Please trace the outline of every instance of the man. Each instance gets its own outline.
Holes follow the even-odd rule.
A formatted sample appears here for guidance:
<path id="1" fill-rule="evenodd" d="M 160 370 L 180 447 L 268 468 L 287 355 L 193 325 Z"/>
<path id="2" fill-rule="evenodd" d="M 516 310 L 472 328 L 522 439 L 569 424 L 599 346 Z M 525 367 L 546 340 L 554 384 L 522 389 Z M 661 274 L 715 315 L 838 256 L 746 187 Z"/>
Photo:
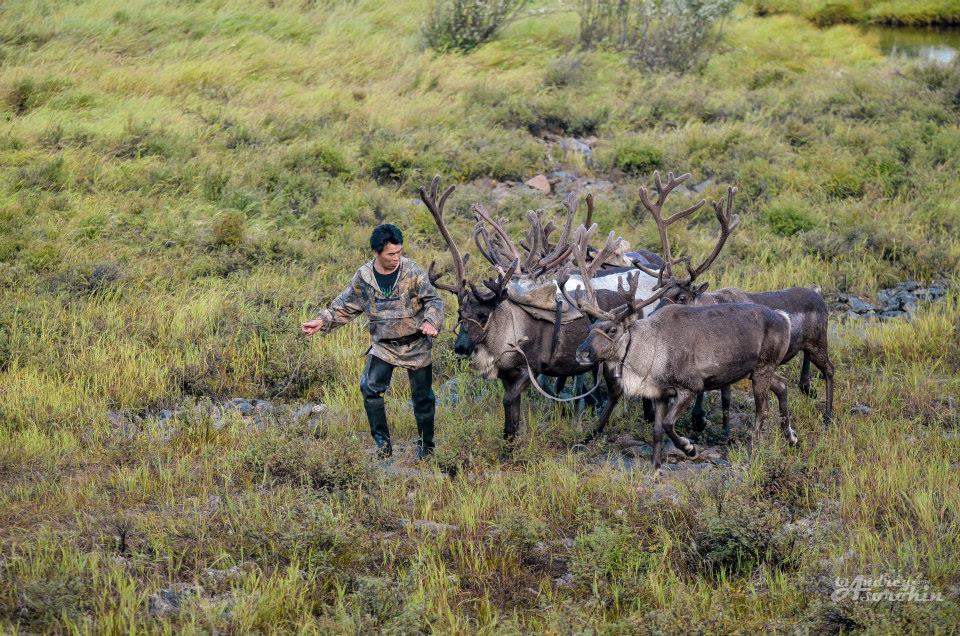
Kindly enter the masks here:
<path id="1" fill-rule="evenodd" d="M 379 458 L 392 456 L 392 444 L 384 406 L 383 393 L 389 388 L 394 367 L 407 368 L 419 436 L 416 459 L 422 460 L 434 452 L 434 430 L 435 398 L 432 388 L 432 338 L 437 336 L 443 317 L 443 303 L 427 275 L 416 263 L 402 256 L 403 235 L 399 228 L 391 224 L 380 224 L 373 231 L 369 240 L 373 258 L 356 272 L 350 285 L 323 311 L 312 320 L 303 323 L 302 332 L 309 337 L 320 331 L 329 332 L 349 322 L 362 313 L 367 315 L 373 343 L 369 350 L 360 383 L 365 409 Z"/>

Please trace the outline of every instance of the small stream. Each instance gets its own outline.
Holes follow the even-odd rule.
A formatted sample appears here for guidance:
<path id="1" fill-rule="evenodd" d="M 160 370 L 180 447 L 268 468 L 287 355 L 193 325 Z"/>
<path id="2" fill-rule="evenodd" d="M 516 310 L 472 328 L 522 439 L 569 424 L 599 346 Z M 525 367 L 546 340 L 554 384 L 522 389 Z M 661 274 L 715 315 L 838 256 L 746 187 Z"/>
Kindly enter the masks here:
<path id="1" fill-rule="evenodd" d="M 960 54 L 960 29 L 949 29 L 893 27 L 874 25 L 863 25 L 858 27 L 863 34 L 875 38 L 881 50 L 885 55 L 917 59 L 944 65 L 954 62 Z"/>

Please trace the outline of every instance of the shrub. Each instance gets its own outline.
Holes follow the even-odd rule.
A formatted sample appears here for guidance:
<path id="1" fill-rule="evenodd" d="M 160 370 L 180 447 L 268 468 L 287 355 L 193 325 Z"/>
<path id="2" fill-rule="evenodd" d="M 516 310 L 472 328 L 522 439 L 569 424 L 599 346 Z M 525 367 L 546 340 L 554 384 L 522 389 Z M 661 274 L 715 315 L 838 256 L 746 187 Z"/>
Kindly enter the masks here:
<path id="1" fill-rule="evenodd" d="M 414 163 L 412 157 L 405 147 L 399 144 L 389 144 L 382 146 L 374 146 L 368 153 L 371 176 L 380 184 L 391 182 L 399 183 L 404 180 Z"/>
<path id="2" fill-rule="evenodd" d="M 5 101 L 8 108 L 18 115 L 22 115 L 42 105 L 47 101 L 57 92 L 63 88 L 63 84 L 55 80 L 47 79 L 38 81 L 28 78 L 15 81 L 6 94 Z"/>
<path id="3" fill-rule="evenodd" d="M 66 171 L 63 157 L 56 157 L 49 160 L 43 160 L 30 167 L 22 167 L 17 170 L 16 189 L 28 189 L 33 188 L 55 192 L 64 189 L 66 182 Z"/>
<path id="4" fill-rule="evenodd" d="M 774 232 L 783 236 L 792 236 L 798 233 L 813 229 L 817 225 L 807 214 L 801 204 L 794 201 L 779 201 L 770 204 L 764 212 L 764 219 Z"/>
<path id="5" fill-rule="evenodd" d="M 423 27 L 423 33 L 429 47 L 439 51 L 457 50 L 466 52 L 490 40 L 529 3 L 529 0 L 435 0 L 427 20 Z"/>
<path id="6" fill-rule="evenodd" d="M 627 52 L 632 63 L 648 69 L 671 69 L 681 72 L 688 70 L 698 62 L 702 54 L 716 44 L 720 34 L 719 25 L 733 10 L 737 2 L 732 0 L 580 0 L 578 7 L 581 29 L 581 43 L 584 48 L 604 47 Z"/>
<path id="7" fill-rule="evenodd" d="M 545 70 L 543 82 L 545 86 L 556 87 L 562 87 L 576 85 L 582 81 L 585 75 L 585 70 L 583 61 L 580 57 L 574 56 L 562 56 L 551 60 L 547 65 Z"/>
<path id="8" fill-rule="evenodd" d="M 211 241 L 213 245 L 222 246 L 237 246 L 244 242 L 246 231 L 246 218 L 241 212 L 229 212 L 218 216 L 213 223 Z"/>
<path id="9" fill-rule="evenodd" d="M 614 162 L 616 167 L 629 174 L 638 175 L 648 174 L 661 167 L 663 162 L 663 154 L 659 149 L 637 140 L 632 140 L 623 143 L 616 148 Z"/>

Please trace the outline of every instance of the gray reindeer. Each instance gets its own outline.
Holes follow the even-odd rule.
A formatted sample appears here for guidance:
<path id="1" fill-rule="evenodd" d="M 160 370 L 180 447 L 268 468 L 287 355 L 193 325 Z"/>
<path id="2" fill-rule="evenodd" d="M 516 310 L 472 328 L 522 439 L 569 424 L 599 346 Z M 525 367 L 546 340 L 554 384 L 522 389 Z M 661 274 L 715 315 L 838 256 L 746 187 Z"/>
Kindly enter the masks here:
<path id="1" fill-rule="evenodd" d="M 444 205 L 454 188 L 450 186 L 440 193 L 439 178 L 434 178 L 428 189 L 420 188 L 420 197 L 432 215 L 452 257 L 454 283 L 444 283 L 432 262 L 429 271 L 431 282 L 438 288 L 454 294 L 458 300 L 458 332 L 453 349 L 458 355 L 471 358 L 473 366 L 485 377 L 499 379 L 503 385 L 504 435 L 508 440 L 515 436 L 521 420 L 521 394 L 531 383 L 541 390 L 535 379 L 536 373 L 562 378 L 596 370 L 597 365 L 580 363 L 573 354 L 589 333 L 591 323 L 585 316 L 563 323 L 536 319 L 507 297 L 507 287 L 511 280 L 518 277 L 552 280 L 557 271 L 568 264 L 572 248 L 570 239 L 573 216 L 580 200 L 574 195 L 565 200 L 566 218 L 556 244 L 549 241 L 552 224 L 534 220 L 525 241 L 527 254 L 523 256 L 504 229 L 502 220 L 494 220 L 480 204 L 472 206 L 477 222 L 473 234 L 478 250 L 498 271 L 496 279 L 484 280 L 481 289 L 466 279 L 466 258 L 449 232 L 443 217 Z M 650 289 L 658 280 L 631 268 L 612 268 L 604 272 L 598 271 L 616 249 L 609 246 L 599 252 L 591 251 L 590 266 L 591 275 L 623 276 L 626 271 L 633 271 L 643 278 L 646 289 Z M 602 376 L 607 385 L 609 398 L 596 429 L 602 431 L 620 397 L 619 384 L 604 370 Z M 597 302 L 601 305 L 623 302 L 615 289 L 598 291 Z"/>
<path id="2" fill-rule="evenodd" d="M 581 310 L 595 318 L 588 336 L 576 351 L 576 360 L 584 366 L 601 362 L 607 374 L 615 378 L 627 397 L 641 396 L 653 400 L 655 407 L 653 467 L 660 469 L 664 431 L 679 449 L 689 456 L 696 456 L 696 448 L 690 440 L 677 434 L 674 427 L 677 419 L 702 391 L 718 389 L 745 378 L 751 378 L 756 410 L 752 443 L 760 437 L 770 390 L 778 398 L 783 436 L 793 445 L 798 441 L 790 422 L 786 380 L 775 371 L 788 349 L 790 341 L 790 318 L 786 313 L 755 304 L 725 304 L 710 306 L 669 305 L 644 318 L 642 309 L 660 299 L 669 290 L 665 285 L 647 299 L 637 300 L 635 296 L 639 273 L 629 274 L 627 289 L 621 289 L 623 304 L 612 310 L 604 309 L 598 304 L 585 260 L 588 242 L 594 230 L 580 226 L 575 234 L 574 258 L 582 275 L 583 291 L 577 303 Z"/>
<path id="3" fill-rule="evenodd" d="M 834 367 L 828 354 L 828 308 L 822 296 L 813 289 L 798 287 L 766 292 L 752 293 L 736 288 L 726 288 L 707 293 L 707 282 L 696 286 L 695 281 L 714 261 L 739 219 L 730 213 L 734 189 L 728 191 L 725 209 L 720 201 L 712 203 L 721 225 L 720 239 L 711 254 L 698 267 L 692 267 L 689 257 L 672 261 L 659 205 L 651 199 L 642 188 L 640 200 L 659 226 L 664 243 L 666 266 L 660 270 L 661 283 L 665 288 L 660 307 L 673 303 L 685 305 L 701 306 L 731 303 L 753 303 L 786 313 L 791 318 L 791 331 L 790 344 L 780 364 L 786 364 L 799 353 L 803 352 L 799 389 L 807 395 L 813 396 L 810 368 L 811 361 L 824 376 L 826 388 L 825 410 L 823 416 L 824 427 L 828 426 L 833 417 Z M 694 430 L 702 431 L 705 425 L 702 394 L 697 396 L 692 415 Z M 720 390 L 725 435 L 729 436 L 729 418 L 730 392 L 727 386 Z M 685 279 L 677 278 L 672 271 L 672 266 L 682 261 L 688 273 Z M 658 192 L 667 187 L 661 183 L 659 175 L 654 175 Z"/>

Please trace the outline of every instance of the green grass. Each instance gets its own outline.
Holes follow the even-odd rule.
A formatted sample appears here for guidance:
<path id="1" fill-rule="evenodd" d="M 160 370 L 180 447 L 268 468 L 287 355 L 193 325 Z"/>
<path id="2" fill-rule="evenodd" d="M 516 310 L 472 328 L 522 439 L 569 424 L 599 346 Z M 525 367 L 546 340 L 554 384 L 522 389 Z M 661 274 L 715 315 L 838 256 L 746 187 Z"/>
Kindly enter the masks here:
<path id="1" fill-rule="evenodd" d="M 780 13 L 792 13 L 802 15 L 816 24 L 823 26 L 841 23 L 868 22 L 908 26 L 954 26 L 960 23 L 960 3 L 956 0 L 750 0 L 750 4 L 757 15 L 764 15 Z"/>
<path id="2" fill-rule="evenodd" d="M 960 622 L 958 604 L 960 336 L 956 273 L 960 258 L 960 69 L 884 59 L 871 39 L 848 25 L 820 30 L 799 16 L 747 17 L 728 25 L 720 51 L 693 74 L 640 73 L 610 52 L 577 52 L 577 16 L 555 12 L 514 23 L 499 39 L 465 55 L 434 55 L 419 39 L 424 2 L 14 2 L 0 5 L 0 540 L 0 630 L 17 633 L 385 632 L 584 633 L 832 631 L 952 633 Z M 387 219 L 405 228 L 408 252 L 422 264 L 445 259 L 443 242 L 415 197 L 416 187 L 436 173 L 459 186 L 448 207 L 452 231 L 466 243 L 471 231 L 470 202 L 492 203 L 486 179 L 517 180 L 566 166 L 531 131 L 597 137 L 592 177 L 612 180 L 622 189 L 597 196 L 597 220 L 640 247 L 657 248 L 655 228 L 634 216 L 637 186 L 650 183 L 652 168 L 691 172 L 712 197 L 736 183 L 741 224 L 707 281 L 759 290 L 805 284 L 867 296 L 907 278 L 951 280 L 949 300 L 921 310 L 913 322 L 831 326 L 837 375 L 837 426 L 822 433 L 817 402 L 790 392 L 801 448 L 786 450 L 772 427 L 752 463 L 736 450 L 732 474 L 627 474 L 595 463 L 615 444 L 569 452 L 592 421 L 530 399 L 517 445 L 502 447 L 499 387 L 479 379 L 451 353 L 452 334 L 441 335 L 435 361 L 437 385 L 455 377 L 476 399 L 439 408 L 439 464 L 424 476 L 387 476 L 368 460 L 369 437 L 357 386 L 368 339 L 362 324 L 304 342 L 298 326 L 339 292 L 365 257 L 370 226 Z M 948 597 L 943 603 L 857 604 L 830 600 L 832 579 L 882 573 L 922 576 Z M 230 413 L 218 429 L 199 406 L 238 395 L 291 403 L 323 401 L 329 411 L 314 425 L 293 420 L 282 408 L 262 430 Z M 399 443 L 415 436 L 405 377 L 398 377 L 387 407 Z M 685 251 L 704 255 L 716 235 L 711 213 L 705 211 L 674 235 Z M 148 598 L 173 586 L 199 588 L 175 615 L 151 617 Z M 651 435 L 633 404 L 614 415 L 610 434 Z M 527 207 L 550 202 L 527 194 L 499 208 L 519 232 Z M 457 526 L 436 535 L 402 523 L 415 518 Z M 812 535 L 790 524 L 822 514 Z M 855 402 L 874 408 L 868 417 L 848 415 Z M 172 424 L 157 419 L 164 408 L 178 410 Z"/>

